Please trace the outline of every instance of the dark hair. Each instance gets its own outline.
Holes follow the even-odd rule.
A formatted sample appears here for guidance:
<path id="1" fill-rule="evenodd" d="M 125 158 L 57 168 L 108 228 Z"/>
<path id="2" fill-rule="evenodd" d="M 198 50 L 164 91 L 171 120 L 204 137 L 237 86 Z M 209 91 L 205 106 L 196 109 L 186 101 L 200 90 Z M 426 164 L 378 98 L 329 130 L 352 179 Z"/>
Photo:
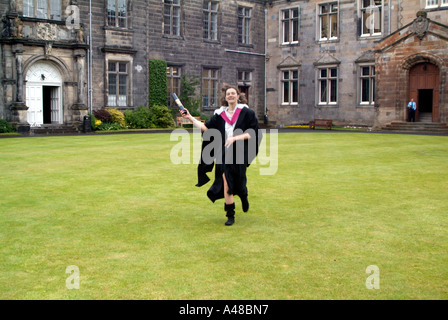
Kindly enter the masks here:
<path id="1" fill-rule="evenodd" d="M 239 94 L 239 98 L 238 103 L 245 104 L 249 103 L 247 101 L 247 99 L 245 93 L 241 93 L 237 87 L 233 86 L 226 86 L 222 88 L 221 101 L 221 106 L 228 106 L 228 104 L 226 100 L 226 94 L 227 90 L 232 89 L 234 89 L 237 93 L 238 96 Z"/>

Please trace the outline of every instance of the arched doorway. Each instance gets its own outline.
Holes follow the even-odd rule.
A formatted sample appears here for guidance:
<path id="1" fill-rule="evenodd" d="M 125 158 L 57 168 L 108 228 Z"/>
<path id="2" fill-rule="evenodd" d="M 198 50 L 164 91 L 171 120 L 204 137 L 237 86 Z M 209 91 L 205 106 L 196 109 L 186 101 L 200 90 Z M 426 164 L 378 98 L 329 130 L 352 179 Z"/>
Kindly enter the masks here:
<path id="1" fill-rule="evenodd" d="M 408 101 L 413 98 L 416 103 L 417 101 L 416 121 L 425 122 L 439 122 L 439 91 L 440 87 L 439 74 L 440 74 L 439 69 L 436 65 L 429 63 L 419 63 L 410 69 L 409 90 L 410 97 Z"/>
<path id="2" fill-rule="evenodd" d="M 32 126 L 39 126 L 43 124 L 59 124 L 63 122 L 62 105 L 62 77 L 60 72 L 55 65 L 49 62 L 40 61 L 33 64 L 26 73 L 26 104 L 28 108 L 28 123 Z"/>

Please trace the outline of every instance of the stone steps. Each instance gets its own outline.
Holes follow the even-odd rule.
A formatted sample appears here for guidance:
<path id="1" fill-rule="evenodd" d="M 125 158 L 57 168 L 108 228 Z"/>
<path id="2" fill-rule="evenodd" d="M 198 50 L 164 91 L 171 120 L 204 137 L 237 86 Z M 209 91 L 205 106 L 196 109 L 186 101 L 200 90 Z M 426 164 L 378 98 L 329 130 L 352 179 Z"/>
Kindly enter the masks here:
<path id="1" fill-rule="evenodd" d="M 424 123 L 432 123 L 432 113 L 419 113 L 418 118 L 419 118 L 418 121 L 419 123 L 423 122 Z"/>
<path id="2" fill-rule="evenodd" d="M 30 131 L 30 135 L 62 135 L 79 134 L 80 132 L 76 126 L 72 125 L 50 124 L 44 124 L 38 127 L 31 127 Z"/>
<path id="3" fill-rule="evenodd" d="M 448 134 L 448 125 L 445 123 L 421 122 L 401 122 L 398 121 L 390 123 L 382 128 L 383 131 L 406 132 L 429 133 L 433 133 Z"/>

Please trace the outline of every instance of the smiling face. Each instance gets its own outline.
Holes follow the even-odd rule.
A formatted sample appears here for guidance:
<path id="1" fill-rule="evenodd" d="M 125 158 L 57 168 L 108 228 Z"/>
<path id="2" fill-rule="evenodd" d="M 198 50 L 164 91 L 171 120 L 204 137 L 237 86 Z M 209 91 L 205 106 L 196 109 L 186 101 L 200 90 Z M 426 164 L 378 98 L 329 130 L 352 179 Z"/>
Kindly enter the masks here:
<path id="1" fill-rule="evenodd" d="M 226 92 L 226 100 L 230 107 L 231 105 L 234 106 L 237 104 L 239 98 L 239 94 L 237 92 L 234 88 L 228 88 Z"/>

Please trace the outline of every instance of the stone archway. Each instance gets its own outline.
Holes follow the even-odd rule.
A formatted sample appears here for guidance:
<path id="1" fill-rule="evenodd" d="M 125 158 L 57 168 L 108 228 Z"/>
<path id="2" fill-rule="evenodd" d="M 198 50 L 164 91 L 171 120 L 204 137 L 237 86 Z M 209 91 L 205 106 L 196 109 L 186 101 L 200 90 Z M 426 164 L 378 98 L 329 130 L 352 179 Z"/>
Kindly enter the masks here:
<path id="1" fill-rule="evenodd" d="M 435 64 L 423 62 L 415 65 L 409 70 L 409 100 L 414 99 L 417 103 L 416 120 L 419 121 L 439 122 L 439 101 L 440 79 L 440 70 Z"/>
<path id="2" fill-rule="evenodd" d="M 62 87 L 63 81 L 61 73 L 57 67 L 53 63 L 46 61 L 38 61 L 31 65 L 27 71 L 25 76 L 26 82 L 26 104 L 28 108 L 27 118 L 28 122 L 31 126 L 39 126 L 45 123 L 50 124 L 60 124 L 63 122 L 62 93 Z"/>

